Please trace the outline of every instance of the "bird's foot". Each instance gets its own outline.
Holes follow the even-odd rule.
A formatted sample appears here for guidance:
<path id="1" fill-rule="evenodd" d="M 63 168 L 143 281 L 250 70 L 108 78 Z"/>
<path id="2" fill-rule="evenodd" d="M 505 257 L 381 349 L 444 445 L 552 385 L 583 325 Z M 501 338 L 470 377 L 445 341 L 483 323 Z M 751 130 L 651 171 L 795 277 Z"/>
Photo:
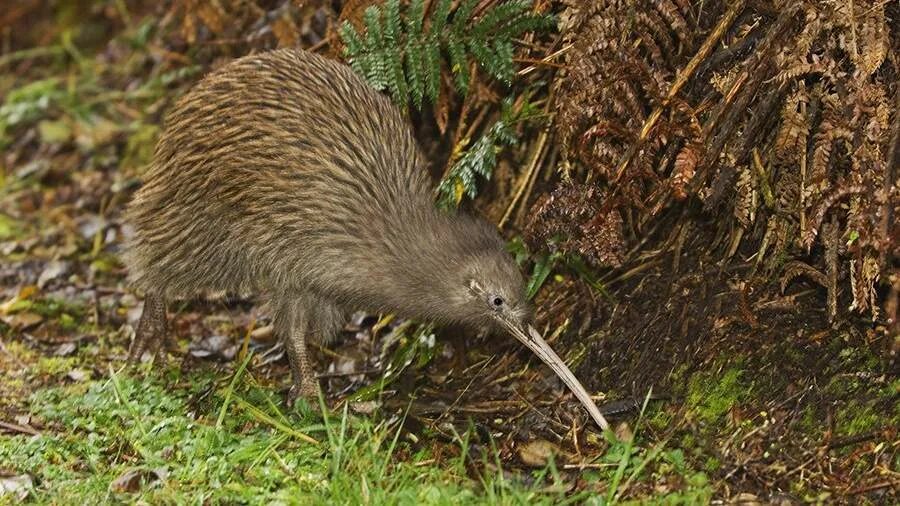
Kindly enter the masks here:
<path id="1" fill-rule="evenodd" d="M 133 367 L 139 365 L 146 351 L 159 362 L 164 365 L 166 357 L 167 339 L 168 341 L 165 301 L 160 297 L 149 294 L 145 298 L 144 305 L 138 326 L 135 333 L 134 339 L 131 345 L 127 361 Z"/>
<path id="2" fill-rule="evenodd" d="M 310 378 L 303 381 L 293 383 L 287 394 L 287 403 L 288 407 L 292 407 L 298 399 L 304 399 L 308 404 L 313 404 L 318 400 L 319 392 L 317 382 L 314 378 Z"/>

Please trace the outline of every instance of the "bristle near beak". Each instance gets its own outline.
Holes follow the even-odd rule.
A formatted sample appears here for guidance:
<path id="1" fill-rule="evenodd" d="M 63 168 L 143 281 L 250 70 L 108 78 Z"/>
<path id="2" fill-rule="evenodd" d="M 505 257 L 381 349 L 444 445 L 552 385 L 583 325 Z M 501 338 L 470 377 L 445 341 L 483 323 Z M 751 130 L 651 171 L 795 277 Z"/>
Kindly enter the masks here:
<path id="1" fill-rule="evenodd" d="M 582 404 L 597 424 L 604 430 L 609 430 L 609 424 L 591 398 L 589 394 L 562 360 L 530 324 L 522 328 L 517 324 L 503 320 L 502 322 L 509 332 L 545 362 L 564 382 Z"/>

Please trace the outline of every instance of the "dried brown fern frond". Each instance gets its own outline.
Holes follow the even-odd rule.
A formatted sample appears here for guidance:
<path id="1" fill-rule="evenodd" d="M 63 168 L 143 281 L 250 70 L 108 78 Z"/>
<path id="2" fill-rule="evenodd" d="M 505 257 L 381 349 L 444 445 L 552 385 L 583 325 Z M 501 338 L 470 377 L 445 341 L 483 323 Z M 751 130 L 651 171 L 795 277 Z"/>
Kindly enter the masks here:
<path id="1" fill-rule="evenodd" d="M 172 25 L 176 29 L 172 31 L 181 41 L 190 46 L 215 45 L 215 49 L 224 56 L 234 56 L 246 53 L 250 49 L 267 49 L 296 45 L 302 42 L 313 45 L 323 39 L 325 30 L 325 19 L 335 17 L 329 1 L 321 0 L 311 0 L 303 2 L 284 0 L 274 2 L 255 0 L 175 0 L 171 5 L 162 25 Z M 316 20 L 322 21 L 322 26 L 310 26 Z"/>
<path id="2" fill-rule="evenodd" d="M 782 163 L 798 163 L 800 156 L 805 157 L 810 131 L 810 119 L 806 112 L 809 102 L 809 98 L 805 84 L 800 82 L 796 89 L 784 102 L 781 113 L 781 125 L 775 138 L 773 147 L 776 160 Z"/>
<path id="3" fill-rule="evenodd" d="M 687 144 L 679 151 L 674 163 L 673 174 L 671 178 L 672 192 L 676 199 L 683 200 L 688 197 L 687 188 L 694 176 L 698 164 L 702 156 L 702 145 L 695 141 Z"/>
<path id="4" fill-rule="evenodd" d="M 611 202 L 605 202 L 604 193 L 597 185 L 587 185 L 562 183 L 534 205 L 531 213 L 532 217 L 525 231 L 525 236 L 531 248 L 540 249 L 551 243 L 556 249 L 565 253 L 574 253 L 595 266 L 619 266 L 624 258 L 624 241 L 622 235 L 622 218 Z"/>
<path id="5" fill-rule="evenodd" d="M 743 228 L 748 228 L 755 222 L 756 214 L 756 209 L 758 205 L 758 193 L 752 171 L 747 165 L 740 169 L 736 185 L 736 202 L 733 211 L 735 217 Z"/>
<path id="6" fill-rule="evenodd" d="M 876 257 L 865 255 L 860 262 L 855 259 L 850 260 L 851 286 L 853 300 L 849 308 L 851 310 L 855 310 L 861 313 L 869 311 L 872 315 L 873 320 L 877 320 L 879 312 L 876 289 L 880 275 L 880 271 Z"/>
<path id="7" fill-rule="evenodd" d="M 564 25 L 567 40 L 572 40 L 573 48 L 567 55 L 567 78 L 562 82 L 558 104 L 559 137 L 565 151 L 572 157 L 578 159 L 600 176 L 607 177 L 636 138 L 654 105 L 662 102 L 664 91 L 673 77 L 678 64 L 684 61 L 683 49 L 693 46 L 695 34 L 688 20 L 690 11 L 686 5 L 669 0 L 631 2 L 614 0 L 605 0 L 591 3 L 565 2 L 572 7 L 563 17 L 572 21 Z M 652 157 L 644 157 L 640 152 L 630 177 L 641 180 L 656 172 Z M 608 132 L 610 124 L 616 126 L 616 136 L 596 135 L 585 137 L 583 133 L 600 129 Z M 652 138 L 645 153 L 651 155 L 662 147 L 662 143 Z M 622 182 L 641 195 L 640 183 Z M 674 125 L 660 125 L 660 129 L 675 130 Z"/>

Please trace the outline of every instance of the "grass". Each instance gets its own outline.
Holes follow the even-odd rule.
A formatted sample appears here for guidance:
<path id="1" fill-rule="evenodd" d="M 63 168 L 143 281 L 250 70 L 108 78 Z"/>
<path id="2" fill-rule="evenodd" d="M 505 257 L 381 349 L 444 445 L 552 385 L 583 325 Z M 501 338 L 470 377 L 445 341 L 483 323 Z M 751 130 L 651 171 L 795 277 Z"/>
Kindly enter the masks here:
<path id="1" fill-rule="evenodd" d="M 435 504 L 490 502 L 501 503 L 553 503 L 563 498 L 557 494 L 536 492 L 494 475 L 471 479 L 462 458 L 443 466 L 428 465 L 434 460 L 428 448 L 416 448 L 400 439 L 399 419 L 379 421 L 355 417 L 345 409 L 338 415 L 321 415 L 305 405 L 291 411 L 282 410 L 275 393 L 257 384 L 241 367 L 226 390 L 214 393 L 208 410 L 193 411 L 191 401 L 216 382 L 211 378 L 193 378 L 174 389 L 159 380 L 143 379 L 111 371 L 107 379 L 54 387 L 36 392 L 29 400 L 31 415 L 45 427 L 40 435 L 0 436 L 0 462 L 8 471 L 31 474 L 35 484 L 31 497 L 36 504 L 70 504 L 88 501 L 199 504 L 205 502 L 259 504 L 323 501 L 334 504 L 428 503 Z M 485 485 L 484 492 L 478 494 L 477 479 Z M 402 450 L 405 459 L 393 458 Z"/>
<path id="2" fill-rule="evenodd" d="M 25 412 L 40 435 L 0 434 L 0 476 L 27 475 L 33 483 L 26 500 L 36 504 L 70 504 L 79 502 L 169 504 L 294 504 L 311 502 L 333 504 L 707 504 L 733 464 L 713 449 L 725 438 L 752 432 L 755 426 L 747 419 L 737 428 L 727 415 L 733 410 L 746 410 L 765 383 L 752 377 L 752 366 L 741 360 L 721 361 L 685 377 L 682 402 L 645 406 L 631 429 L 620 431 L 621 438 L 582 441 L 584 454 L 565 463 L 585 464 L 585 469 L 562 468 L 551 457 L 541 469 L 523 469 L 516 459 L 516 448 L 529 439 L 493 440 L 482 424 L 457 432 L 449 425 L 450 440 L 425 426 L 405 425 L 406 410 L 381 410 L 370 416 L 357 416 L 343 403 L 331 411 L 302 403 L 288 410 L 278 389 L 263 379 L 250 356 L 239 357 L 225 370 L 200 363 L 188 368 L 152 366 L 136 374 L 118 370 L 122 339 L 112 329 L 100 328 L 96 340 L 85 342 L 70 356 L 54 356 L 55 347 L 18 339 L 9 328 L 4 331 L 0 359 L 6 423 Z M 888 402 L 897 391 L 898 380 L 871 380 L 867 374 L 836 374 L 821 392 L 852 401 L 836 406 L 833 414 L 835 438 L 881 431 L 897 414 Z M 435 354 L 428 328 L 408 328 L 395 352 L 384 357 L 397 374 L 424 375 L 420 361 Z M 81 321 L 86 310 L 81 305 L 23 292 L 7 301 L 10 308 L 40 313 L 54 329 L 68 315 Z M 820 442 L 827 405 L 818 402 L 797 413 L 798 432 Z M 876 462 L 874 453 L 846 470 L 853 476 L 865 475 Z M 799 482 L 788 484 L 797 497 L 816 497 L 816 487 Z M 379 397 L 387 376 L 360 390 Z M 856 353 L 853 366 L 873 366 L 868 354 Z M 832 451 L 836 456 L 859 450 L 858 445 Z M 77 368 L 90 374 L 77 381 L 69 373 Z M 12 503 L 12 496 L 0 494 L 0 504 Z"/>
<path id="3" fill-rule="evenodd" d="M 630 489 L 646 486 L 645 481 L 675 475 L 687 485 L 657 499 L 668 504 L 693 504 L 712 494 L 704 474 L 693 472 L 679 450 L 666 450 L 663 444 L 643 449 L 635 438 L 620 440 L 610 437 L 608 449 L 597 461 L 605 464 L 598 470 L 585 470 L 577 476 L 585 483 L 573 491 L 551 459 L 544 468 L 524 473 L 506 471 L 494 440 L 478 446 L 473 428 L 455 436 L 455 442 L 442 443 L 420 431 L 415 438 L 404 428 L 405 412 L 385 413 L 371 417 L 356 417 L 345 404 L 335 412 L 301 402 L 291 410 L 284 407 L 280 393 L 254 378 L 249 357 L 237 362 L 231 376 L 200 369 L 184 373 L 174 368 L 133 374 L 111 368 L 97 379 L 78 382 L 64 381 L 64 366 L 77 366 L 81 355 L 49 364 L 48 360 L 28 360 L 29 376 L 48 378 L 47 387 L 34 390 L 26 404 L 31 425 L 40 429 L 40 435 L 0 435 L 0 468 L 7 473 L 30 475 L 33 484 L 27 501 L 37 504 L 119 503 L 174 504 L 486 504 L 618 504 Z M 6 350 L 26 359 L 24 347 L 8 346 Z M 0 494 L 0 505 L 12 498 Z"/>

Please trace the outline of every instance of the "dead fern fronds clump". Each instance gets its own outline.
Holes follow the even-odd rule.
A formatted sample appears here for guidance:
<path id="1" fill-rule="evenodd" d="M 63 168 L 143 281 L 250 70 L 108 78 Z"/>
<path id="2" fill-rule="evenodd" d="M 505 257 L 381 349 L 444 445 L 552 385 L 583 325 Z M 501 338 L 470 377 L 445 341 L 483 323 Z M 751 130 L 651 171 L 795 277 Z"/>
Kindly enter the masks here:
<path id="1" fill-rule="evenodd" d="M 565 254 L 576 254 L 594 266 L 613 267 L 621 265 L 625 255 L 621 216 L 615 207 L 603 197 L 604 192 L 596 185 L 589 185 L 562 183 L 535 205 L 531 220 L 526 229 L 526 238 L 530 246 L 536 249 L 549 245 Z"/>
<path id="2" fill-rule="evenodd" d="M 290 47 L 300 44 L 317 46 L 324 40 L 328 20 L 337 17 L 328 4 L 322 0 L 303 2 L 282 1 L 278 2 L 266 2 L 259 0 L 174 0 L 168 7 L 159 24 L 161 31 L 166 33 L 174 48 L 202 48 L 196 51 L 202 57 L 206 52 L 210 56 L 237 56 L 245 53 L 249 49 L 270 49 L 278 47 Z"/>
<path id="3" fill-rule="evenodd" d="M 789 260 L 801 261 L 842 282 L 828 285 L 829 300 L 841 300 L 844 308 L 879 317 L 878 282 L 896 278 L 897 227 L 893 218 L 898 205 L 896 148 L 900 99 L 898 64 L 900 5 L 876 0 L 845 2 L 788 1 L 747 2 L 656 0 L 579 2 L 566 0 L 567 10 L 560 17 L 564 40 L 571 45 L 557 103 L 557 133 L 564 155 L 582 171 L 575 176 L 602 186 L 592 194 L 619 201 L 628 230 L 641 230 L 664 210 L 694 202 L 715 215 L 723 240 L 715 243 L 728 258 L 736 251 L 753 252 L 754 262 L 776 278 Z M 833 222 L 836 247 L 825 244 L 819 228 Z M 828 261 L 826 251 L 833 251 L 836 261 Z"/>
<path id="4" fill-rule="evenodd" d="M 667 0 L 579 2 L 568 0 L 569 9 L 563 19 L 564 40 L 573 45 L 568 57 L 568 76 L 561 82 L 558 112 L 559 139 L 567 152 L 590 168 L 593 175 L 609 178 L 620 159 L 635 143 L 654 106 L 661 103 L 667 86 L 695 44 L 694 35 L 696 31 L 686 3 Z M 652 138 L 635 156 L 636 178 L 622 183 L 628 185 L 639 179 L 655 180 L 652 155 L 664 146 L 664 138 Z M 671 117 L 662 119 L 660 129 L 686 136 L 692 134 L 690 116 L 694 113 L 686 103 L 685 107 L 673 109 Z"/>

